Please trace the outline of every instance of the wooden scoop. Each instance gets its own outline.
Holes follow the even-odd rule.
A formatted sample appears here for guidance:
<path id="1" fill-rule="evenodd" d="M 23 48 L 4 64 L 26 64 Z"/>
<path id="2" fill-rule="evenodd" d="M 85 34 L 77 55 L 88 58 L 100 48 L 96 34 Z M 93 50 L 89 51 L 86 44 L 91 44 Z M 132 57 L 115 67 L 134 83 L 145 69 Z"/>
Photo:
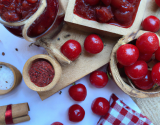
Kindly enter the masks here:
<path id="1" fill-rule="evenodd" d="M 126 44 L 136 39 L 144 33 L 148 31 L 137 31 L 135 32 L 134 32 L 123 37 L 124 38 L 119 39 L 118 43 L 115 45 L 112 51 L 111 55 L 110 66 L 113 78 L 115 82 L 124 92 L 133 97 L 142 98 L 152 97 L 156 97 L 160 96 L 160 86 L 157 87 L 150 90 L 145 90 L 147 91 L 136 89 L 138 88 L 135 88 L 133 84 L 129 81 L 129 85 L 121 78 L 117 65 L 116 53 L 118 49 L 121 45 Z M 157 34 L 158 38 L 160 37 Z"/>
<path id="2" fill-rule="evenodd" d="M 57 61 L 49 56 L 48 55 L 40 54 L 41 55 L 37 55 L 30 58 L 25 64 L 23 70 L 23 78 L 26 85 L 31 89 L 38 92 L 42 92 L 50 90 L 54 87 L 59 80 L 61 76 L 62 71 L 61 67 Z M 55 75 L 51 83 L 46 86 L 42 87 L 39 87 L 34 84 L 30 79 L 29 72 L 29 70 L 31 66 L 33 61 L 38 59 L 44 59 L 50 62 L 52 65 L 54 69 L 55 73 Z"/>

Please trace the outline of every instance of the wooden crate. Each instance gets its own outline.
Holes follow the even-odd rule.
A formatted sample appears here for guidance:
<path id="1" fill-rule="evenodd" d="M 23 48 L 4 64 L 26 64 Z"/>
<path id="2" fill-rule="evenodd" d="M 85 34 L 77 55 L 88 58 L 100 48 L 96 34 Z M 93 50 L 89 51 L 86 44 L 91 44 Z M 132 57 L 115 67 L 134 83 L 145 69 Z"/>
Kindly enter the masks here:
<path id="1" fill-rule="evenodd" d="M 86 31 L 90 32 L 94 32 L 104 34 L 110 36 L 108 35 L 117 36 L 122 35 L 126 35 L 131 32 L 139 29 L 141 24 L 147 1 L 148 0 L 141 0 L 137 13 L 136 17 L 132 26 L 128 28 L 124 28 L 113 25 L 112 25 L 105 23 L 99 23 L 96 21 L 88 20 L 80 17 L 74 14 L 73 12 L 76 0 L 69 0 L 67 9 L 65 17 L 65 21 L 73 28 L 75 28 Z"/>

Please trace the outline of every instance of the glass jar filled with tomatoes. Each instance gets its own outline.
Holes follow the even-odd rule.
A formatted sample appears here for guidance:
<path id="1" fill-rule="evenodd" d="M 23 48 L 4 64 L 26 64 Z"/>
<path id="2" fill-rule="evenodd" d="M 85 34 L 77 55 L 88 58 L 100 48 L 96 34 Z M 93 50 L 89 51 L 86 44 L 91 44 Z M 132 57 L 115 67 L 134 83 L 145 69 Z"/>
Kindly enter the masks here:
<path id="1" fill-rule="evenodd" d="M 1 17 L 4 21 L 12 23 L 13 22 L 17 22 L 25 20 L 32 16 L 38 9 L 40 5 L 40 0 L 0 0 L 0 15 Z M 27 34 L 30 37 L 36 37 L 42 35 L 47 32 L 54 27 L 55 30 L 59 25 L 63 24 L 62 23 L 64 18 L 64 14 L 60 15 L 62 16 L 57 16 L 58 13 L 60 8 L 59 7 L 59 1 L 57 0 L 46 0 L 47 2 L 47 6 L 43 12 L 32 24 L 29 28 Z M 22 32 L 23 26 L 4 26 L 13 34 L 17 36 L 22 37 Z"/>

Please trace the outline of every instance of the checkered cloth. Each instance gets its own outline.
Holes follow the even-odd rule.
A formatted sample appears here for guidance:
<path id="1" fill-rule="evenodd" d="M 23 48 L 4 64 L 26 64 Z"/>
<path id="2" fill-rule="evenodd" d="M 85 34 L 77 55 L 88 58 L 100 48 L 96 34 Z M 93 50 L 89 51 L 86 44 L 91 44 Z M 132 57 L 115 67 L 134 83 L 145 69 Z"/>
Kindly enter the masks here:
<path id="1" fill-rule="evenodd" d="M 141 114 L 136 112 L 136 111 L 133 110 L 118 98 L 116 95 L 112 94 L 111 98 L 110 99 L 110 104 L 111 106 L 108 112 L 105 116 L 101 117 L 98 123 L 96 124 L 99 125 L 153 125 L 153 123 L 146 117 Z"/>

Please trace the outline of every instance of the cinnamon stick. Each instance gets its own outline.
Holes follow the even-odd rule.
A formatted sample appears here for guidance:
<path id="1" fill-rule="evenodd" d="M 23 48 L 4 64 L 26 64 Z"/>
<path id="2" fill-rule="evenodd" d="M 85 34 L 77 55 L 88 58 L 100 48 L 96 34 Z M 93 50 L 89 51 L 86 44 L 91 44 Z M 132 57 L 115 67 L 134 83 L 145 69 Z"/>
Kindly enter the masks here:
<path id="1" fill-rule="evenodd" d="M 12 113 L 13 123 L 18 123 L 30 120 L 30 118 L 28 114 L 29 109 L 30 111 L 28 104 L 29 103 L 22 103 L 20 104 L 16 104 L 12 105 Z M 0 106 L 0 125 L 6 125 L 5 120 L 5 114 L 7 106 L 8 105 L 4 106 Z"/>

